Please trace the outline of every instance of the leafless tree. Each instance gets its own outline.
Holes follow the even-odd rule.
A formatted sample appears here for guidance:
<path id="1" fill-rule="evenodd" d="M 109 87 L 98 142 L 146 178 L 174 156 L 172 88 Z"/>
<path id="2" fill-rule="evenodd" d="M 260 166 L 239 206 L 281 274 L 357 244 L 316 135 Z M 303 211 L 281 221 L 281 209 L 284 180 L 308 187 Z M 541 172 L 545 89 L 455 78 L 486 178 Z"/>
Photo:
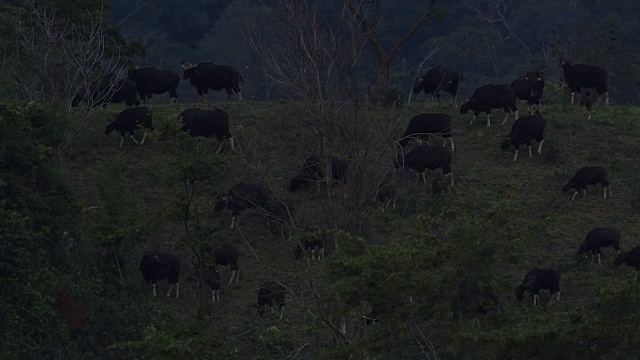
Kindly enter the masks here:
<path id="1" fill-rule="evenodd" d="M 391 163 L 396 150 L 393 145 L 394 135 L 400 135 L 397 129 L 398 119 L 405 113 L 395 113 L 392 119 L 384 118 L 369 108 L 360 68 L 369 38 L 361 32 L 362 21 L 353 16 L 350 2 L 343 2 L 339 8 L 333 8 L 320 0 L 276 0 L 264 5 L 269 17 L 268 26 L 251 30 L 247 37 L 251 46 L 258 55 L 269 79 L 279 87 L 302 102 L 290 104 L 296 111 L 296 128 L 317 141 L 304 144 L 304 151 L 292 136 L 282 118 L 260 119 L 260 128 L 245 130 L 241 158 L 271 189 L 280 189 L 287 176 L 273 177 L 273 172 L 293 175 L 308 155 L 317 154 L 323 159 L 326 184 L 332 183 L 330 157 L 336 155 L 349 161 L 347 184 L 338 185 L 335 192 L 328 185 L 325 199 L 296 205 L 296 213 L 290 216 L 294 231 L 301 231 L 310 223 L 318 224 L 334 235 L 342 231 L 364 237 L 375 238 L 371 214 L 376 208 L 370 204 L 381 181 L 393 171 Z M 304 274 L 297 274 L 303 290 L 307 312 L 324 324 L 331 332 L 338 343 L 350 342 L 356 335 L 355 327 L 361 316 L 337 294 L 331 296 L 317 288 L 317 274 L 309 267 Z M 331 235 L 328 246 L 334 251 L 339 251 L 341 237 Z M 295 160 L 292 170 L 282 163 L 283 158 Z M 265 156 L 264 147 L 271 148 L 270 156 Z M 272 156 L 279 150 L 284 156 Z M 274 196 L 285 196 L 276 190 Z"/>
<path id="2" fill-rule="evenodd" d="M 392 64 L 401 48 L 408 42 L 423 25 L 433 18 L 440 16 L 440 12 L 435 5 L 435 0 L 429 0 L 425 6 L 425 9 L 418 19 L 395 43 L 389 51 L 385 50 L 378 37 L 377 28 L 382 18 L 382 0 L 344 0 L 344 5 L 349 11 L 352 16 L 357 20 L 362 31 L 373 50 L 377 67 L 377 71 L 376 92 L 380 95 L 386 95 L 389 89 Z M 368 18 L 367 14 L 373 14 Z"/>
<path id="3" fill-rule="evenodd" d="M 18 22 L 17 29 L 16 49 L 12 57 L 15 81 L 19 97 L 31 101 L 52 101 L 63 104 L 70 109 L 74 99 L 82 98 L 88 103 L 83 115 L 74 117 L 78 122 L 73 124 L 67 139 L 69 146 L 86 123 L 89 111 L 99 104 L 107 103 L 110 96 L 116 90 L 117 80 L 125 75 L 124 62 L 119 53 L 115 44 L 110 43 L 110 39 L 105 33 L 105 7 L 96 13 L 87 12 L 77 19 L 72 19 L 60 13 L 53 7 L 40 7 L 32 9 L 27 17 Z"/>

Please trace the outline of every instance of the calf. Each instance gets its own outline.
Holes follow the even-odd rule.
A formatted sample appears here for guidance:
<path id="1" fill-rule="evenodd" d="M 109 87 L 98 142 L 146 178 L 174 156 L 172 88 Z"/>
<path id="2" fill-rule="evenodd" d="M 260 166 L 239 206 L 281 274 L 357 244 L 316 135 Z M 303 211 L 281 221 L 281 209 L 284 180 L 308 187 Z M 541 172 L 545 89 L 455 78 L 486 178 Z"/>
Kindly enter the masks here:
<path id="1" fill-rule="evenodd" d="M 226 138 L 230 140 L 232 150 L 235 150 L 233 135 L 230 132 L 229 117 L 227 113 L 217 107 L 212 110 L 204 109 L 192 108 L 184 111 L 178 116 L 182 123 L 181 130 L 186 131 L 193 137 L 202 136 L 206 138 L 215 135 L 220 143 L 217 152 L 221 152 L 223 145 L 223 140 Z"/>
<path id="2" fill-rule="evenodd" d="M 209 266 L 205 268 L 201 272 L 201 278 L 203 283 L 209 285 L 212 291 L 212 301 L 220 300 L 219 296 L 220 294 L 220 286 L 221 288 L 220 280 L 220 276 L 218 272 L 213 268 Z"/>
<path id="3" fill-rule="evenodd" d="M 315 260 L 315 255 L 316 247 L 318 250 L 318 260 L 323 259 L 325 254 L 325 239 L 319 235 L 317 229 L 307 231 L 310 233 L 310 238 L 306 238 L 297 244 L 294 254 L 296 261 L 307 257 L 306 254 L 307 251 L 311 251 L 312 256 L 312 260 Z"/>
<path id="4" fill-rule="evenodd" d="M 604 191 L 603 198 L 606 199 L 607 193 L 607 188 L 609 191 L 609 196 L 612 196 L 609 182 L 607 176 L 607 172 L 605 168 L 600 166 L 592 166 L 580 168 L 570 180 L 564 184 L 562 190 L 563 194 L 571 189 L 576 189 L 572 197 L 572 201 L 574 200 L 579 190 L 583 189 L 583 198 L 586 198 L 586 189 L 587 185 L 595 185 L 599 183 L 603 186 Z"/>
<path id="5" fill-rule="evenodd" d="M 239 283 L 240 270 L 238 265 L 239 253 L 238 249 L 235 245 L 231 244 L 224 244 L 217 247 L 214 251 L 214 263 L 217 265 L 225 266 L 229 265 L 232 272 L 230 277 L 229 284 L 232 284 L 235 276 L 236 283 Z"/>
<path id="6" fill-rule="evenodd" d="M 566 82 L 571 91 L 571 105 L 575 104 L 574 103 L 575 92 L 580 93 L 582 88 L 595 88 L 598 95 L 604 94 L 606 105 L 609 106 L 608 87 L 609 77 L 607 71 L 599 67 L 585 64 L 572 64 L 570 60 L 561 64 L 563 70 L 563 74 Z"/>
<path id="7" fill-rule="evenodd" d="M 242 210 L 254 208 L 265 208 L 271 200 L 271 194 L 262 185 L 241 182 L 233 186 L 229 191 L 226 197 L 216 202 L 215 206 L 215 210 L 230 209 L 232 216 L 232 220 L 230 228 L 234 228 L 234 223 L 237 223 L 237 218 Z"/>
<path id="8" fill-rule="evenodd" d="M 152 113 L 148 108 L 143 106 L 144 107 L 128 108 L 119 113 L 114 121 L 107 124 L 105 130 L 105 134 L 107 135 L 114 131 L 114 130 L 120 132 L 121 136 L 119 147 L 122 146 L 126 133 L 130 133 L 130 139 L 137 144 L 143 145 L 147 135 L 147 130 L 153 131 L 155 129 L 152 125 Z M 135 129 L 142 128 L 144 134 L 142 139 L 139 143 L 134 136 Z"/>
<path id="9" fill-rule="evenodd" d="M 636 270 L 640 270 L 640 246 L 637 246 L 628 252 L 623 254 L 618 255 L 614 261 L 614 266 L 618 267 L 619 266 L 624 263 L 628 265 L 636 268 Z"/>
<path id="10" fill-rule="evenodd" d="M 170 285 L 169 289 L 167 293 L 167 297 L 171 295 L 174 284 L 176 288 L 176 298 L 179 298 L 179 287 L 180 261 L 177 257 L 171 254 L 154 251 L 149 251 L 144 254 L 139 267 L 146 282 L 152 284 L 153 288 L 153 296 L 156 297 L 156 280 L 167 279 Z"/>
<path id="11" fill-rule="evenodd" d="M 588 120 L 590 120 L 592 116 L 592 106 L 596 101 L 596 97 L 597 97 L 596 93 L 594 89 L 590 88 L 591 89 L 586 89 L 582 91 L 580 101 L 580 105 L 584 105 L 588 111 Z"/>
<path id="12" fill-rule="evenodd" d="M 550 302 L 553 301 L 553 295 L 557 293 L 557 300 L 560 300 L 560 278 L 561 276 L 559 272 L 553 269 L 544 269 L 534 268 L 527 272 L 521 285 L 516 290 L 516 296 L 519 301 L 522 301 L 523 297 L 525 291 L 532 295 L 534 299 L 533 306 L 539 305 L 539 291 L 543 289 L 550 290 L 551 298 Z"/>
<path id="13" fill-rule="evenodd" d="M 612 245 L 619 253 L 620 249 L 619 243 L 620 239 L 620 230 L 614 227 L 597 227 L 588 232 L 585 240 L 578 250 L 578 256 L 588 251 L 592 251 L 591 262 L 592 264 L 597 253 L 598 264 L 601 264 L 601 248 Z"/>
<path id="14" fill-rule="evenodd" d="M 463 77 L 458 75 L 458 73 L 441 65 L 439 65 L 426 72 L 422 77 L 415 79 L 412 89 L 413 94 L 418 94 L 422 91 L 424 91 L 426 95 L 432 93 L 437 100 L 440 107 L 442 107 L 440 99 L 440 91 L 446 91 L 452 95 L 451 105 L 457 106 L 457 102 L 456 100 L 458 88 L 458 82 L 463 80 Z"/>
<path id="15" fill-rule="evenodd" d="M 280 319 L 282 319 L 286 300 L 286 295 L 287 289 L 280 283 L 276 281 L 267 281 L 261 285 L 258 291 L 258 298 L 256 306 L 259 314 L 262 318 L 262 316 L 266 307 L 270 307 L 272 309 L 276 304 L 280 309 Z"/>
<path id="16" fill-rule="evenodd" d="M 513 125 L 507 140 L 502 143 L 500 147 L 503 151 L 507 150 L 509 147 L 514 146 L 515 150 L 513 161 L 516 161 L 519 153 L 519 146 L 525 144 L 527 145 L 530 157 L 532 157 L 531 144 L 534 139 L 539 143 L 538 150 L 538 154 L 541 154 L 542 145 L 544 141 L 544 136 L 545 120 L 538 111 L 535 115 L 521 117 L 516 120 Z"/>
<path id="17" fill-rule="evenodd" d="M 411 119 L 405 132 L 402 139 L 397 142 L 403 147 L 405 147 L 410 139 L 415 138 L 420 145 L 423 138 L 428 144 L 429 134 L 436 135 L 449 140 L 452 153 L 455 149 L 454 142 L 452 136 L 452 119 L 450 115 L 439 113 L 423 113 L 415 116 Z M 443 146 L 447 145 L 444 141 L 442 145 Z"/>
<path id="18" fill-rule="evenodd" d="M 448 149 L 440 147 L 433 147 L 426 145 L 420 145 L 411 150 L 409 153 L 397 157 L 393 162 L 395 169 L 403 166 L 410 169 L 415 170 L 418 176 L 422 175 L 423 181 L 426 186 L 426 178 L 424 173 L 425 169 L 434 170 L 438 168 L 441 168 L 444 175 L 448 177 L 451 185 L 454 185 L 453 174 L 451 168 L 451 162 L 452 158 L 451 153 Z"/>
<path id="19" fill-rule="evenodd" d="M 380 209 L 383 213 L 393 202 L 393 210 L 396 206 L 397 196 L 397 191 L 395 181 L 384 180 L 378 185 L 374 201 L 377 200 L 380 204 Z"/>
<path id="20" fill-rule="evenodd" d="M 502 124 L 506 123 L 510 112 L 515 112 L 515 119 L 518 119 L 518 110 L 516 106 L 516 97 L 514 92 L 510 85 L 504 84 L 499 85 L 487 84 L 480 87 L 475 91 L 470 99 L 461 106 L 460 111 L 460 115 L 465 114 L 470 110 L 474 110 L 474 115 L 470 123 L 470 126 L 480 113 L 484 111 L 487 115 L 487 127 L 490 127 L 490 116 L 493 108 L 503 108 L 505 113 L 505 117 Z"/>

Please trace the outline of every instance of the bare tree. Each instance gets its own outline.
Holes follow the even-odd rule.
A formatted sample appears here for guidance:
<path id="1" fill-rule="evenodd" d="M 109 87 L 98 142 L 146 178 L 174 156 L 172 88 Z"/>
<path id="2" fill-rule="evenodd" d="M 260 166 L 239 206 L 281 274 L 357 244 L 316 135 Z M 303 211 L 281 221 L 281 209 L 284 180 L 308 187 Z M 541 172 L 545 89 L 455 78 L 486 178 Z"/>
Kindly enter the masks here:
<path id="1" fill-rule="evenodd" d="M 13 76 L 17 85 L 18 97 L 32 101 L 52 101 L 63 104 L 70 109 L 74 99 L 83 98 L 88 104 L 82 116 L 74 117 L 79 120 L 71 129 L 67 139 L 67 146 L 71 145 L 72 141 L 83 128 L 89 112 L 97 104 L 105 104 L 116 89 L 117 80 L 125 75 L 124 59 L 120 55 L 118 48 L 105 33 L 105 7 L 97 13 L 88 12 L 76 19 L 60 14 L 54 7 L 41 7 L 32 9 L 28 16 L 17 24 L 16 54 L 12 55 L 14 72 Z"/>
<path id="2" fill-rule="evenodd" d="M 386 51 L 379 40 L 376 30 L 382 18 L 382 0 L 344 0 L 344 5 L 358 22 L 373 50 L 377 67 L 376 92 L 380 95 L 387 95 L 390 84 L 391 66 L 399 51 L 414 35 L 426 22 L 435 17 L 440 16 L 440 12 L 435 6 L 435 0 L 429 0 L 424 11 L 419 18 L 395 43 L 389 51 Z M 367 17 L 368 12 L 372 14 L 370 18 Z"/>
<path id="3" fill-rule="evenodd" d="M 276 0 L 264 5 L 269 17 L 268 26 L 252 29 L 247 36 L 251 46 L 260 58 L 268 78 L 282 90 L 302 101 L 290 105 L 296 113 L 295 127 L 315 141 L 304 143 L 302 150 L 291 137 L 288 126 L 282 118 L 261 119 L 259 127 L 244 132 L 244 147 L 241 156 L 247 166 L 271 188 L 282 188 L 283 179 L 269 174 L 278 173 L 295 173 L 296 169 L 289 171 L 281 159 L 293 158 L 295 167 L 301 165 L 307 155 L 316 154 L 323 158 L 325 183 L 332 184 L 331 156 L 339 156 L 349 161 L 347 184 L 337 186 L 338 191 L 332 190 L 332 186 L 326 186 L 326 198 L 296 205 L 296 214 L 289 214 L 293 231 L 303 231 L 308 224 L 317 224 L 331 234 L 328 245 L 333 251 L 340 252 L 342 232 L 368 238 L 377 238 L 373 225 L 371 202 L 381 181 L 392 172 L 392 160 L 396 150 L 391 139 L 396 135 L 398 119 L 384 118 L 368 107 L 363 77 L 359 70 L 369 38 L 361 31 L 362 21 L 354 17 L 348 2 L 343 2 L 339 8 L 333 8 L 320 0 Z M 324 324 L 338 343 L 348 343 L 356 337 L 355 324 L 361 321 L 361 316 L 348 301 L 337 294 L 330 294 L 318 288 L 318 274 L 309 267 L 303 275 L 297 275 L 303 291 L 307 312 Z M 270 156 L 265 156 L 264 147 L 271 148 Z M 276 190 L 274 196 L 285 197 Z M 274 156 L 274 152 L 281 152 L 282 156 Z"/>

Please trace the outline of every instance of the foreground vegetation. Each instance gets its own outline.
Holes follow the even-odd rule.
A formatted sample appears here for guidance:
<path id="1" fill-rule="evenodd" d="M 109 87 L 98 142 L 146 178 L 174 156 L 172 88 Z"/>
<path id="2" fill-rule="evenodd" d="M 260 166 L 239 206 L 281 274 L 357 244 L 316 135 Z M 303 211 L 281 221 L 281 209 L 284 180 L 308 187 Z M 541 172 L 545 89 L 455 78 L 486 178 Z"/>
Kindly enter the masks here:
<path id="1" fill-rule="evenodd" d="M 67 127 L 76 125 L 73 118 L 47 108 L 2 105 L 2 250 L 3 298 L 0 328 L 6 358 L 33 358 L 46 352 L 58 359 L 89 358 L 179 358 L 246 359 L 361 358 L 365 353 L 376 359 L 423 358 L 435 352 L 442 359 L 604 358 L 627 359 L 637 355 L 640 291 L 633 268 L 613 268 L 614 253 L 605 250 L 602 267 L 576 257 L 577 247 L 591 227 L 607 225 L 621 228 L 623 252 L 638 245 L 636 219 L 640 210 L 638 154 L 638 108 L 617 106 L 596 110 L 590 122 L 583 108 L 555 105 L 543 108 L 548 127 L 542 156 L 527 157 L 522 148 L 517 162 L 498 148 L 514 119 L 502 127 L 497 120 L 488 129 L 481 120 L 469 127 L 470 114 L 462 117 L 453 108 L 455 149 L 453 169 L 457 184 L 435 200 L 427 187 L 409 174 L 399 175 L 399 199 L 396 209 L 381 214 L 372 200 L 380 174 L 392 171 L 393 140 L 400 135 L 411 116 L 421 111 L 439 111 L 426 104 L 390 110 L 373 108 L 365 110 L 369 124 L 381 134 L 367 149 L 375 149 L 377 162 L 359 163 L 348 142 L 335 151 L 352 161 L 347 186 L 336 186 L 334 198 L 312 191 L 288 194 L 288 180 L 318 147 L 305 124 L 303 104 L 292 102 L 268 103 L 215 103 L 229 113 L 241 151 L 233 153 L 227 143 L 222 154 L 215 154 L 217 140 L 192 139 L 179 131 L 176 115 L 191 104 L 153 105 L 155 131 L 141 147 L 127 140 L 120 149 L 118 135 L 104 136 L 104 122 L 122 110 L 118 106 L 94 114 L 70 147 L 61 153 Z M 215 199 L 239 181 L 261 182 L 294 205 L 293 223 L 281 238 L 278 229 L 267 228 L 264 215 L 248 211 L 241 217 L 239 229 L 229 229 L 230 215 L 213 210 Z M 182 259 L 181 298 L 152 297 L 137 268 L 142 252 L 151 249 L 172 252 Z M 200 291 L 193 279 L 194 266 L 211 264 L 212 247 L 230 241 L 241 248 L 241 283 L 227 286 L 230 270 L 221 268 L 223 301 L 211 304 L 208 290 Z M 562 272 L 562 300 L 536 308 L 512 299 L 513 291 L 531 267 L 553 267 Z M 459 282 L 470 274 L 501 297 L 503 312 L 493 308 L 487 316 L 469 314 L 458 320 L 454 313 Z M 585 200 L 559 193 L 562 185 L 580 166 L 603 165 L 609 169 L 614 197 L 603 200 L 601 188 L 590 188 Z M 253 306 L 259 285 L 270 278 L 282 281 L 290 291 L 283 319 L 268 313 L 261 319 Z M 329 247 L 325 261 L 294 261 L 294 247 L 310 226 L 327 233 Z M 125 256 L 124 278 L 98 255 L 108 248 Z M 361 318 L 374 307 L 382 321 L 364 330 Z M 158 286 L 161 295 L 168 285 L 163 281 Z"/>

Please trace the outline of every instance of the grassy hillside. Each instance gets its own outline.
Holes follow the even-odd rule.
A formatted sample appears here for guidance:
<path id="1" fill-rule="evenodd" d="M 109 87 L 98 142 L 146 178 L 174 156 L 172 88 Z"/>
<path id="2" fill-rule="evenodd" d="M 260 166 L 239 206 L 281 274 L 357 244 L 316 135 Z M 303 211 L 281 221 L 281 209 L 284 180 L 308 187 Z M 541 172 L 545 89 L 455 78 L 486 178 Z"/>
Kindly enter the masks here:
<path id="1" fill-rule="evenodd" d="M 385 290 L 378 296 L 393 304 L 394 281 L 407 282 L 400 289 L 414 295 L 414 303 L 397 307 L 418 311 L 423 335 L 431 340 L 441 359 L 520 358 L 542 358 L 565 347 L 567 356 L 578 356 L 577 347 L 587 349 L 580 355 L 616 359 L 629 353 L 628 343 L 616 344 L 610 339 L 595 340 L 595 345 L 568 343 L 593 330 L 607 328 L 605 319 L 587 326 L 589 314 L 612 321 L 626 316 L 624 307 L 616 307 L 616 315 L 607 315 L 598 307 L 605 297 L 634 282 L 635 270 L 627 267 L 613 268 L 614 252 L 606 249 L 601 267 L 577 259 L 575 252 L 589 230 L 597 226 L 616 226 L 621 230 L 623 251 L 640 244 L 637 220 L 640 212 L 639 169 L 640 107 L 598 108 L 589 122 L 584 108 L 558 104 L 545 107 L 546 137 L 541 156 L 534 151 L 532 159 L 522 147 L 517 162 L 512 161 L 514 151 L 500 152 L 499 146 L 512 126 L 513 118 L 501 126 L 502 112 L 495 112 L 489 129 L 482 116 L 470 127 L 471 114 L 461 116 L 456 109 L 445 109 L 454 117 L 455 152 L 453 166 L 456 184 L 436 200 L 430 195 L 431 172 L 426 186 L 409 176 L 402 184 L 396 209 L 381 214 L 372 201 L 369 210 L 355 216 L 350 183 L 346 188 L 347 198 L 328 201 L 325 194 L 315 194 L 313 190 L 288 194 L 288 180 L 318 147 L 311 130 L 302 126 L 306 113 L 302 103 L 246 103 L 227 102 L 214 104 L 228 112 L 242 153 L 233 153 L 226 142 L 223 153 L 214 157 L 223 164 L 213 183 L 198 189 L 195 202 L 203 225 L 211 230 L 210 245 L 231 242 L 241 247 L 241 283 L 227 286 L 230 270 L 222 269 L 223 300 L 208 307 L 209 318 L 197 322 L 196 284 L 188 281 L 193 253 L 186 244 L 184 225 L 174 214 L 181 188 L 168 179 L 169 164 L 183 161 L 155 131 L 141 147 L 128 140 L 118 149 L 119 134 L 104 135 L 104 119 L 115 116 L 122 108 L 115 107 L 96 113 L 65 164 L 76 190 L 84 197 L 86 207 L 99 207 L 85 212 L 81 233 L 88 239 L 94 238 L 101 208 L 120 196 L 121 212 L 140 218 L 135 247 L 126 249 L 127 271 L 124 286 L 131 301 L 148 304 L 172 320 L 147 319 L 177 342 L 176 348 L 208 349 L 223 358 L 254 359 L 348 358 L 345 354 L 368 352 L 371 358 L 415 358 L 420 351 L 397 308 L 379 316 L 384 320 L 364 337 L 356 336 L 336 350 L 331 330 L 316 316 L 322 307 L 331 308 L 324 296 L 345 289 L 344 299 L 352 299 L 356 293 L 370 294 L 365 285 L 372 279 Z M 294 240 L 275 235 L 266 227 L 264 216 L 248 211 L 241 217 L 239 229 L 229 229 L 230 214 L 213 211 L 214 193 L 222 194 L 238 181 L 265 182 L 273 192 L 294 203 L 296 225 L 300 230 L 312 225 L 331 230 L 336 226 L 363 238 L 364 254 L 350 265 L 344 256 L 352 247 L 331 248 L 324 262 L 294 261 Z M 137 268 L 142 253 L 150 248 L 179 254 L 183 265 L 180 299 L 152 298 Z M 450 310 L 461 276 L 472 275 L 496 289 L 505 310 L 481 318 L 477 329 L 472 319 L 455 320 Z M 562 301 L 533 310 L 529 298 L 523 304 L 512 300 L 513 291 L 531 267 L 554 267 L 562 272 Z M 368 110 L 367 115 L 390 147 L 380 153 L 378 168 L 392 170 L 393 151 L 390 141 L 402 133 L 411 116 L 423 111 L 441 111 L 431 105 L 413 105 L 394 110 Z M 601 186 L 589 188 L 586 199 L 559 192 L 563 184 L 580 166 L 603 165 L 608 169 L 614 197 L 603 199 Z M 284 281 L 292 291 L 282 321 L 276 315 L 259 318 L 253 306 L 261 282 L 273 278 Z M 179 112 L 196 104 L 153 105 L 154 126 L 161 129 L 174 122 Z M 347 325 L 349 334 L 359 325 L 354 305 Z M 315 301 L 308 293 L 310 280 L 320 291 L 322 300 Z M 422 254 L 414 255 L 401 252 L 404 247 L 419 249 Z M 351 237 L 329 236 L 344 245 Z M 348 273 L 349 266 L 361 266 L 362 272 Z M 210 340 L 192 343 L 187 340 L 195 336 Z M 367 179 L 371 195 L 377 179 Z M 210 138 L 210 150 L 215 152 L 218 142 Z M 164 281 L 157 286 L 162 294 L 168 285 Z M 366 269 L 384 269 L 372 275 Z M 360 218 L 356 227 L 350 220 Z"/>

